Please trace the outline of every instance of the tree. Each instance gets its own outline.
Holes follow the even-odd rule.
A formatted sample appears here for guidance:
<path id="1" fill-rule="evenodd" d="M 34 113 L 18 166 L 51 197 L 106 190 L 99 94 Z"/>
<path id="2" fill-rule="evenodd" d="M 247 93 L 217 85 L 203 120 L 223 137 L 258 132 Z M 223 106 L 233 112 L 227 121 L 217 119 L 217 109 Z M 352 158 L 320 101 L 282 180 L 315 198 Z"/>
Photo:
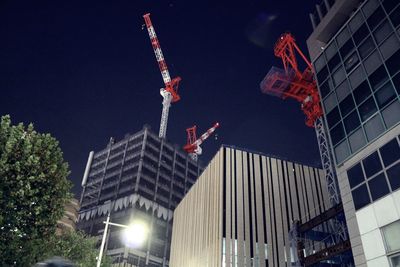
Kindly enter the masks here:
<path id="1" fill-rule="evenodd" d="M 9 116 L 3 116 L 0 122 L 0 266 L 31 266 L 43 257 L 43 253 L 46 249 L 46 243 L 54 234 L 57 220 L 61 218 L 64 212 L 64 205 L 70 197 L 71 182 L 66 179 L 69 173 L 68 166 L 64 159 L 57 140 L 48 134 L 42 134 L 35 131 L 32 123 L 26 127 L 21 123 L 13 126 Z"/>
<path id="2" fill-rule="evenodd" d="M 53 235 L 48 241 L 48 249 L 46 252 L 45 258 L 50 258 L 54 256 L 59 256 L 69 260 L 75 264 L 79 267 L 91 267 L 96 266 L 96 258 L 100 252 L 96 247 L 97 239 L 93 237 L 87 237 L 81 232 L 68 231 L 64 231 L 61 236 Z M 111 265 L 111 261 L 110 257 L 105 257 L 102 261 L 102 267 L 106 267 Z"/>

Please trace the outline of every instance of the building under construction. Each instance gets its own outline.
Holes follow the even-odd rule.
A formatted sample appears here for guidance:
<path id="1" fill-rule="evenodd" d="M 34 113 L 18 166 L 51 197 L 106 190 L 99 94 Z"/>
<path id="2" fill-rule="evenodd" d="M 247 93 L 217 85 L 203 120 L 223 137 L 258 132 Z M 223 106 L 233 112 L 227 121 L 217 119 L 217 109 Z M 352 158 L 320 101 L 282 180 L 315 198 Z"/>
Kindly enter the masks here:
<path id="1" fill-rule="evenodd" d="M 146 222 L 150 229 L 150 235 L 147 239 L 146 244 L 141 247 L 134 249 L 125 246 L 120 237 L 121 228 L 111 226 L 107 239 L 106 246 L 107 254 L 112 256 L 115 266 L 168 266 L 169 260 L 173 210 L 195 182 L 202 169 L 201 163 L 194 161 L 180 148 L 159 137 L 145 126 L 142 130 L 117 142 L 111 139 L 106 148 L 97 152 L 90 152 L 82 183 L 83 189 L 80 201 L 80 207 L 78 228 L 93 236 L 101 236 L 104 230 L 104 222 L 109 213 L 113 223 L 128 224 L 133 219 L 140 219 Z"/>

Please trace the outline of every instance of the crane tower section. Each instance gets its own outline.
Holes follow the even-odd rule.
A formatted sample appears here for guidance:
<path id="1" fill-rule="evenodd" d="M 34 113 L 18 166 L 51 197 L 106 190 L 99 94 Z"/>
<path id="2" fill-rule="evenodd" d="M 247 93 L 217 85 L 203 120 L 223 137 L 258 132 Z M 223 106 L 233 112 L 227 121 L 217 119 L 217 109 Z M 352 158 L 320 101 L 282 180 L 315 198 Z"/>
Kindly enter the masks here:
<path id="1" fill-rule="evenodd" d="M 219 126 L 218 122 L 214 124 L 214 126 L 209 129 L 197 139 L 196 134 L 197 125 L 186 129 L 187 133 L 187 143 L 183 148 L 189 155 L 193 160 L 197 161 L 198 156 L 202 154 L 202 150 L 200 146 Z"/>
<path id="2" fill-rule="evenodd" d="M 291 98 L 296 100 L 301 103 L 301 107 L 306 116 L 305 122 L 307 126 L 315 128 L 319 147 L 322 164 L 326 177 L 331 204 L 335 205 L 340 202 L 340 198 L 334 166 L 329 143 L 325 131 L 324 123 L 322 118 L 323 112 L 320 102 L 320 98 L 314 78 L 312 65 L 304 55 L 296 44 L 293 36 L 289 33 L 284 33 L 278 40 L 274 48 L 274 55 L 282 59 L 284 70 L 274 67 L 272 67 L 263 80 L 260 85 L 262 92 L 270 95 L 279 97 L 283 99 Z M 296 56 L 296 52 L 302 58 L 306 66 L 305 71 L 300 71 Z"/>
<path id="3" fill-rule="evenodd" d="M 163 105 L 161 120 L 160 124 L 159 137 L 164 138 L 166 137 L 166 133 L 168 121 L 169 109 L 171 104 L 180 100 L 180 97 L 178 93 L 178 88 L 181 77 L 176 77 L 171 79 L 166 62 L 163 55 L 162 50 L 150 18 L 150 13 L 143 15 L 150 39 L 155 55 L 164 83 L 165 87 L 160 89 L 160 93 L 163 98 L 162 106 Z"/>

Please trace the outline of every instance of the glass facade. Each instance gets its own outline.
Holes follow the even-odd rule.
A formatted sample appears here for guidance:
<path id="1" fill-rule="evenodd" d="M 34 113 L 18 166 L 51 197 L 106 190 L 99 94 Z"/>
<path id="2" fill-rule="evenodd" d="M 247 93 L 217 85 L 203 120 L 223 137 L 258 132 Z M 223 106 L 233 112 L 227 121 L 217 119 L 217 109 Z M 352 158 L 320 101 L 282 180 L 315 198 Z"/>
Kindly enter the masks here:
<path id="1" fill-rule="evenodd" d="M 347 174 L 356 211 L 357 210 L 400 188 L 400 147 L 398 138 L 395 138 L 383 146 L 366 157 L 358 163 L 347 170 Z"/>
<path id="2" fill-rule="evenodd" d="M 400 2 L 396 0 L 367 0 L 363 4 L 331 40 L 322 53 L 314 62 L 315 71 L 330 138 L 333 146 L 336 163 L 339 164 L 361 149 L 368 143 L 374 140 L 400 121 Z"/>

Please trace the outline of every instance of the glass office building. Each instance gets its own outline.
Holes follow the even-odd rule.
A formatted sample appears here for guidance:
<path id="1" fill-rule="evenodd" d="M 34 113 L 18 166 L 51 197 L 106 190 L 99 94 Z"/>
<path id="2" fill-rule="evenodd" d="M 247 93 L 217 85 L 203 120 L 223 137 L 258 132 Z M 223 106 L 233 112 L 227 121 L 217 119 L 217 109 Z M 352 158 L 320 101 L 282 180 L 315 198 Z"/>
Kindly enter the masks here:
<path id="1" fill-rule="evenodd" d="M 400 120 L 400 0 L 369 0 L 365 1 L 345 0 L 337 0 L 328 9 L 324 17 L 320 17 L 319 24 L 313 20 L 314 31 L 307 41 L 315 72 L 322 103 L 326 125 L 336 163 L 336 169 L 356 266 L 400 266 L 400 148 L 399 144 Z"/>

